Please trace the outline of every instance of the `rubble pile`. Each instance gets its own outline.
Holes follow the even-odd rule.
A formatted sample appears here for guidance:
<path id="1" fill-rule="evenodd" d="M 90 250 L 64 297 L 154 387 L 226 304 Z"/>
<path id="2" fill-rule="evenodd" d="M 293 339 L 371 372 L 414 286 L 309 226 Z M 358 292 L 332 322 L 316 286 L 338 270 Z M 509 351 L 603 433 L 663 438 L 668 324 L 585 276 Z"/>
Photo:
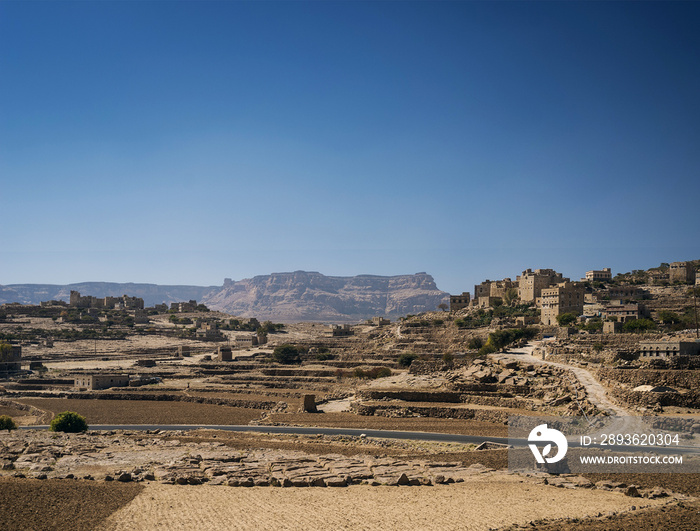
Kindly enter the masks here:
<path id="1" fill-rule="evenodd" d="M 183 432 L 155 432 L 142 437 L 126 430 L 103 433 L 61 434 L 22 431 L 13 433 L 0 442 L 0 458 L 1 474 L 15 477 L 77 479 L 131 482 L 136 481 L 156 481 L 168 484 L 250 486 L 320 486 L 337 487 L 355 484 L 384 485 L 436 485 L 462 482 L 468 477 L 494 471 L 479 464 L 466 467 L 457 462 L 442 463 L 363 456 L 347 457 L 339 454 L 313 455 L 301 452 L 261 449 L 246 451 L 233 450 L 222 443 L 202 442 L 183 442 L 175 438 Z"/>

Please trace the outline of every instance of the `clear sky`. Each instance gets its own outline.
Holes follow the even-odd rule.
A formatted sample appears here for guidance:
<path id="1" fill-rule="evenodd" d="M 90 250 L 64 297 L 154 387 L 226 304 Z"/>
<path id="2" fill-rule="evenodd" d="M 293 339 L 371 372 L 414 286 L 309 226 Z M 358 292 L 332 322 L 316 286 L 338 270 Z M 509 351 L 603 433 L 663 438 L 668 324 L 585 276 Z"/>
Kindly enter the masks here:
<path id="1" fill-rule="evenodd" d="M 303 269 L 334 275 L 431 273 L 440 289 L 458 294 L 487 278 L 515 277 L 525 268 L 552 267 L 577 280 L 588 270 L 611 267 L 615 273 L 700 257 L 700 2 L 370 1 L 126 1 L 0 1 L 0 284 L 99 281 L 221 285 L 224 279 Z"/>

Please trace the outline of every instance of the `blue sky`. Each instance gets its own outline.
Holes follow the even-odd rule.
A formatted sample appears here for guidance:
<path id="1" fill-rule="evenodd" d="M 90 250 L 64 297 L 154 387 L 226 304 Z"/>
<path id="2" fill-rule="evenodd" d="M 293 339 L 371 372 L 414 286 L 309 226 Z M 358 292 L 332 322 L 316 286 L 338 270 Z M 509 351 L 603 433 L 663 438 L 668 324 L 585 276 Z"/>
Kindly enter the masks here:
<path id="1" fill-rule="evenodd" d="M 515 276 L 526 268 L 552 267 L 576 280 L 589 269 L 611 267 L 614 273 L 656 266 L 662 262 L 700 258 L 698 207 L 700 195 L 700 2 L 422 2 L 418 1 L 28 2 L 0 0 L 0 195 L 4 209 L 0 229 L 0 284 L 99 281 L 220 285 L 224 279 L 304 269 L 331 275 L 431 273 L 439 288 L 456 294 L 483 280 Z"/>

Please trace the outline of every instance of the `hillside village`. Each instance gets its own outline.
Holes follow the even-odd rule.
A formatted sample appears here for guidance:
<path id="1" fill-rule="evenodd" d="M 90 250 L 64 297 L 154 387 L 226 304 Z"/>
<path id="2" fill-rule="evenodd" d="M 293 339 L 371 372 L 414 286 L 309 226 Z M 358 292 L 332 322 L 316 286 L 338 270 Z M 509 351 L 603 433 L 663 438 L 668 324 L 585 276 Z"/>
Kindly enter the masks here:
<path id="1" fill-rule="evenodd" d="M 700 434 L 700 347 L 695 310 L 700 284 L 699 261 L 662 264 L 658 268 L 615 275 L 609 268 L 589 271 L 576 282 L 551 269 L 526 269 L 516 279 L 488 280 L 425 311 L 395 319 L 377 316 L 354 323 L 312 322 L 280 323 L 214 311 L 196 300 L 146 306 L 143 299 L 129 295 L 98 297 L 72 290 L 68 301 L 50 300 L 37 305 L 3 304 L 0 308 L 0 412 L 24 428 L 45 426 L 64 411 L 78 412 L 91 425 L 155 425 L 146 435 L 136 429 L 49 439 L 37 431 L 19 430 L 0 446 L 0 478 L 97 480 L 185 485 L 259 486 L 443 485 L 460 484 L 479 474 L 505 474 L 509 453 L 504 442 L 510 417 L 536 415 L 591 418 L 624 415 L 670 418 L 692 439 Z M 542 475 L 522 480 L 562 486 L 642 498 L 645 504 L 661 498 L 684 518 L 695 519 L 679 501 L 686 495 L 698 495 L 696 474 L 684 474 L 681 482 L 621 475 L 616 483 L 598 475 Z M 314 427 L 447 433 L 482 437 L 483 444 L 404 443 L 363 436 L 224 433 L 209 429 L 159 430 L 158 425 L 243 425 L 251 428 Z M 170 446 L 183 445 L 175 459 Z M 124 455 L 117 464 L 111 457 L 115 451 Z"/>

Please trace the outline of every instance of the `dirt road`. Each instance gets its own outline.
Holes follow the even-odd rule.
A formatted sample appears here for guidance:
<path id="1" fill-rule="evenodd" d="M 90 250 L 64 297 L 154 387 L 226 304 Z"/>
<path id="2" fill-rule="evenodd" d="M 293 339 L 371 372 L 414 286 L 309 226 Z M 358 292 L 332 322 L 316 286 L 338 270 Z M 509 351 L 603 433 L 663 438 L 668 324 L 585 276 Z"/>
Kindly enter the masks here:
<path id="1" fill-rule="evenodd" d="M 585 388 L 590 402 L 603 411 L 607 411 L 610 415 L 619 416 L 629 416 L 633 414 L 628 409 L 614 403 L 607 397 L 607 393 L 605 389 L 593 376 L 589 371 L 585 369 L 564 364 L 540 359 L 531 355 L 537 344 L 531 343 L 525 347 L 511 350 L 506 353 L 491 354 L 489 357 L 499 360 L 511 360 L 522 361 L 535 364 L 548 365 L 571 371 Z"/>

